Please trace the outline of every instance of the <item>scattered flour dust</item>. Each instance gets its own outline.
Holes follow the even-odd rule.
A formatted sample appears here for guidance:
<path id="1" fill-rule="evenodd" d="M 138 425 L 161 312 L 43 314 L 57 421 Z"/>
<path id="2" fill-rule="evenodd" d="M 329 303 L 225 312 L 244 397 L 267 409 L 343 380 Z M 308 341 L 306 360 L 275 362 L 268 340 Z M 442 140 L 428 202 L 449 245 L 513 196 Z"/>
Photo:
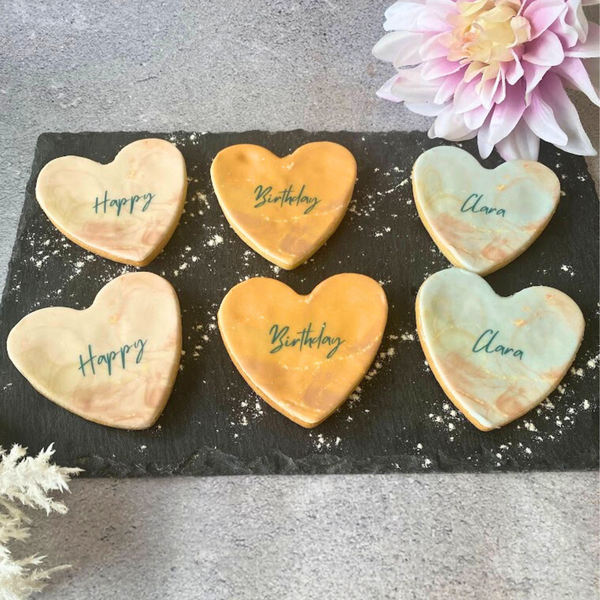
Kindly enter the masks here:
<path id="1" fill-rule="evenodd" d="M 575 273 L 572 266 L 564 264 L 560 266 L 561 271 L 562 271 L 568 274 L 572 277 L 576 274 Z"/>
<path id="2" fill-rule="evenodd" d="M 570 430 L 578 420 L 590 418 L 590 411 L 598 400 L 583 398 L 571 389 L 571 385 L 576 379 L 587 378 L 598 379 L 598 365 L 600 356 L 578 356 L 575 364 L 562 382 L 553 393 L 536 408 L 516 422 L 516 429 L 527 432 L 528 438 L 526 443 L 520 442 L 513 446 L 513 455 L 516 448 L 518 456 L 526 460 L 534 454 L 540 445 L 547 441 L 551 442 L 561 437 L 565 431 Z"/>
<path id="3" fill-rule="evenodd" d="M 432 459 L 426 456 L 423 444 L 422 443 L 418 443 L 413 447 L 413 451 L 418 458 L 419 458 L 421 467 L 425 470 L 430 469 L 432 465 Z M 398 465 L 395 466 L 399 469 Z"/>
<path id="4" fill-rule="evenodd" d="M 201 137 L 207 134 L 206 130 L 201 132 L 193 132 L 189 133 L 179 132 L 174 132 L 168 137 L 168 141 L 176 145 L 185 147 L 188 143 L 194 146 L 199 144 L 201 141 Z"/>
<path id="5" fill-rule="evenodd" d="M 462 414 L 448 401 L 442 404 L 442 412 L 437 414 L 432 412 L 428 413 L 428 417 L 440 431 L 444 431 L 448 433 L 449 440 L 454 441 L 456 435 L 464 430 L 465 424 L 465 420 Z"/>
<path id="6" fill-rule="evenodd" d="M 222 236 L 218 234 L 214 234 L 212 238 L 211 238 L 207 241 L 207 245 L 210 247 L 214 247 L 219 245 L 223 243 L 223 241 L 224 241 Z"/>
<path id="7" fill-rule="evenodd" d="M 364 377 L 365 382 L 371 381 L 385 365 L 391 361 L 396 354 L 396 343 L 399 339 L 399 335 L 390 334 L 382 343 L 379 351 L 370 369 Z M 351 410 L 356 408 L 361 399 L 361 395 L 363 390 L 363 386 L 358 386 L 342 406 Z M 346 421 L 353 421 L 354 417 L 350 414 L 346 416 Z M 368 414 L 370 411 L 367 407 L 362 410 Z"/>
<path id="8" fill-rule="evenodd" d="M 253 422 L 261 420 L 264 415 L 264 409 L 266 405 L 260 397 L 250 391 L 247 396 L 241 398 L 229 397 L 230 402 L 235 406 L 235 413 L 233 417 L 230 417 L 229 425 L 235 429 L 241 427 L 245 428 Z M 234 432 L 234 438 L 239 438 L 239 430 Z M 226 392 L 230 393 L 229 385 Z"/>
<path id="9" fill-rule="evenodd" d="M 219 305 L 213 304 L 211 309 L 207 314 L 207 319 L 204 323 L 198 322 L 192 327 L 191 331 L 187 336 L 187 341 L 192 348 L 191 353 L 191 358 L 195 360 L 200 358 L 202 352 L 208 343 L 212 341 L 215 336 L 218 337 L 218 328 L 216 314 Z"/>
<path id="10" fill-rule="evenodd" d="M 359 217 L 370 217 L 381 211 L 381 202 L 388 202 L 388 197 L 392 197 L 409 205 L 412 204 L 412 193 L 410 184 L 410 177 L 406 177 L 383 191 L 375 191 L 371 193 L 358 194 L 354 194 L 348 209 L 348 212 Z M 384 236 L 392 231 L 391 227 L 386 226 L 372 234 L 376 239 Z M 375 167 L 374 174 L 378 177 L 391 177 L 392 173 L 389 170 L 381 175 L 376 175 L 381 171 Z M 402 174 L 405 170 L 394 166 L 393 171 L 397 174 Z M 389 216 L 394 219 L 398 218 L 398 214 L 388 212 Z M 358 229 L 362 231 L 362 225 L 357 225 Z"/>
<path id="11" fill-rule="evenodd" d="M 36 297 L 28 306 L 31 312 L 40 308 L 62 304 L 79 308 L 79 302 L 73 299 L 74 293 L 66 294 L 65 289 L 72 280 L 79 280 L 82 276 L 99 289 L 106 283 L 114 278 L 114 274 L 106 273 L 100 276 L 93 275 L 86 269 L 87 265 L 98 260 L 99 256 L 88 252 L 66 238 L 57 229 L 45 230 L 41 232 L 33 230 L 28 233 L 25 240 L 32 249 L 32 255 L 28 260 L 31 267 L 37 271 L 36 278 L 38 283 Z M 7 288 L 7 293 L 15 295 L 15 299 L 18 303 L 21 290 L 21 284 L 17 283 Z M 127 272 L 137 271 L 136 267 L 127 267 Z M 43 295 L 38 292 L 44 291 Z"/>
<path id="12" fill-rule="evenodd" d="M 191 196 L 186 204 L 186 212 L 188 204 L 190 211 L 190 216 L 193 217 L 197 214 L 203 216 L 205 210 L 209 210 L 211 206 L 208 199 L 207 194 L 200 190 Z M 199 181 L 195 178 L 194 183 L 196 183 Z"/>
<path id="13" fill-rule="evenodd" d="M 313 448 L 317 451 L 321 452 L 325 450 L 331 450 L 339 447 L 342 443 L 342 439 L 338 436 L 329 436 L 327 437 L 320 433 L 316 433 L 310 432 L 309 435 L 313 443 Z"/>

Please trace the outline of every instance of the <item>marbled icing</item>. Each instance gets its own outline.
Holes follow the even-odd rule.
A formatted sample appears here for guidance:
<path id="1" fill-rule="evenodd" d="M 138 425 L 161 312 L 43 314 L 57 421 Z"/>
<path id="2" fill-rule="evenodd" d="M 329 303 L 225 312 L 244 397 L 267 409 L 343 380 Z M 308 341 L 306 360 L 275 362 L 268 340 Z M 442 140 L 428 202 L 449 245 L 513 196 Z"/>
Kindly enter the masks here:
<path id="1" fill-rule="evenodd" d="M 111 163 L 104 165 L 83 157 L 67 156 L 50 161 L 41 171 L 36 185 L 36 196 L 40 205 L 54 225 L 72 241 L 104 257 L 127 264 L 143 266 L 151 262 L 169 240 L 179 221 L 185 201 L 187 186 L 186 166 L 181 152 L 171 143 L 158 139 L 143 139 L 125 146 Z M 116 201 L 112 205 L 105 203 L 105 199 Z"/>
<path id="2" fill-rule="evenodd" d="M 564 293 L 549 287 L 530 287 L 506 298 L 496 295 L 486 281 L 477 275 L 460 269 L 452 268 L 434 274 L 425 281 L 419 291 L 416 304 L 419 337 L 431 369 L 448 396 L 476 427 L 485 430 L 501 427 L 531 410 L 555 389 L 573 362 L 583 336 L 584 318 L 577 304 Z"/>
<path id="3" fill-rule="evenodd" d="M 467 152 L 455 147 L 441 146 L 426 151 L 415 162 L 412 178 L 415 202 L 422 221 L 439 248 L 453 265 L 484 275 L 495 271 L 522 254 L 544 229 L 556 210 L 560 193 L 560 185 L 557 177 L 550 169 L 535 161 L 509 161 L 492 170 L 485 169 Z"/>
<path id="4" fill-rule="evenodd" d="M 223 340 L 233 362 L 251 387 L 274 408 L 303 427 L 315 427 L 334 412 L 357 386 L 373 361 L 381 342 L 387 318 L 387 300 L 382 287 L 371 278 L 358 274 L 340 274 L 325 280 L 306 296 L 299 295 L 281 281 L 265 278 L 253 278 L 237 285 L 225 296 L 218 314 L 218 322 Z M 280 348 L 275 335 L 280 333 L 282 324 L 289 328 L 288 346 Z M 307 336 L 302 334 L 312 324 L 312 344 L 306 343 Z M 305 340 L 303 345 L 293 339 Z"/>
<path id="5" fill-rule="evenodd" d="M 218 153 L 211 167 L 212 182 L 221 207 L 229 223 L 244 242 L 269 261 L 285 269 L 293 269 L 304 262 L 325 243 L 339 225 L 348 207 L 356 179 L 356 162 L 352 154 L 341 145 L 329 142 L 317 142 L 304 145 L 288 156 L 280 158 L 261 146 L 245 144 L 231 146 Z M 288 201 L 290 196 L 297 197 L 303 189 L 304 202 L 293 203 Z M 265 198 L 264 191 L 270 187 L 271 203 L 261 203 Z M 279 202 L 273 201 L 277 197 L 284 197 Z"/>
<path id="6" fill-rule="evenodd" d="M 181 353 L 181 322 L 179 304 L 175 290 L 166 280 L 154 274 L 141 272 L 122 275 L 108 283 L 97 295 L 89 309 L 78 310 L 62 307 L 45 308 L 26 315 L 10 332 L 7 342 L 8 355 L 17 368 L 41 394 L 66 409 L 86 419 L 113 427 L 128 429 L 142 429 L 150 427 L 160 415 L 169 397 L 178 369 Z M 95 356 L 93 363 L 87 362 L 91 355 Z"/>

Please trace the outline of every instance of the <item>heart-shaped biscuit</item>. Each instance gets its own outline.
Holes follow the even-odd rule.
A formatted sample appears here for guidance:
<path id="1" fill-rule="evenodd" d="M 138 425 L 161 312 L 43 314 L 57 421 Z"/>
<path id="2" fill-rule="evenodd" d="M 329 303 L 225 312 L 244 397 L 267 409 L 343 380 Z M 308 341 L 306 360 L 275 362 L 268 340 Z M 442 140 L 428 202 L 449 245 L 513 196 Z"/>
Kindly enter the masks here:
<path id="1" fill-rule="evenodd" d="M 530 411 L 556 388 L 574 360 L 583 336 L 584 318 L 577 304 L 564 293 L 549 287 L 529 287 L 510 297 L 499 297 L 479 275 L 452 267 L 432 275 L 421 286 L 416 300 L 417 326 L 421 343 L 430 366 L 441 386 L 452 401 L 478 429 L 486 431 L 503 426 Z"/>
<path id="2" fill-rule="evenodd" d="M 373 361 L 381 342 L 387 318 L 387 300 L 382 287 L 371 278 L 358 274 L 340 274 L 323 281 L 307 296 L 298 295 L 291 288 L 279 281 L 267 278 L 253 278 L 237 285 L 225 296 L 218 314 L 219 328 L 230 357 L 249 385 L 271 406 L 296 423 L 308 428 L 318 425 L 334 412 L 357 386 Z"/>
<path id="3" fill-rule="evenodd" d="M 426 228 L 441 251 L 453 265 L 483 275 L 490 273 L 504 266 L 525 251 L 544 229 L 556 210 L 560 193 L 560 185 L 557 177 L 551 170 L 538 162 L 520 160 L 507 162 L 492 170 L 485 169 L 468 153 L 456 147 L 442 146 L 425 151 L 415 162 L 412 175 L 415 202 L 420 216 Z"/>
<path id="4" fill-rule="evenodd" d="M 185 201 L 187 186 L 185 161 L 181 153 L 172 143 L 159 139 L 143 139 L 125 146 L 111 163 L 104 165 L 83 157 L 67 156 L 50 161 L 40 172 L 36 188 L 38 202 L 53 224 L 68 238 L 88 250 L 115 261 L 137 266 L 147 265 L 159 254 L 172 235 L 179 221 Z"/>
<path id="5" fill-rule="evenodd" d="M 284 269 L 293 269 L 307 260 L 322 246 L 339 225 L 349 205 L 356 178 L 356 162 L 352 154 L 341 145 L 329 142 L 317 142 L 302 146 L 289 156 L 280 158 L 261 146 L 246 144 L 231 146 L 218 153 L 211 167 L 212 182 L 221 207 L 231 226 L 244 242 L 268 260 Z"/>
<path id="6" fill-rule="evenodd" d="M 176 292 L 166 280 L 152 273 L 141 272 L 122 275 L 109 283 L 98 293 L 91 307 L 81 310 L 59 307 L 38 310 L 23 318 L 10 332 L 7 343 L 9 357 L 17 368 L 36 390 L 60 406 L 86 419 L 108 426 L 127 429 L 144 429 L 150 427 L 162 412 L 171 392 L 178 370 L 181 353 L 181 318 Z"/>

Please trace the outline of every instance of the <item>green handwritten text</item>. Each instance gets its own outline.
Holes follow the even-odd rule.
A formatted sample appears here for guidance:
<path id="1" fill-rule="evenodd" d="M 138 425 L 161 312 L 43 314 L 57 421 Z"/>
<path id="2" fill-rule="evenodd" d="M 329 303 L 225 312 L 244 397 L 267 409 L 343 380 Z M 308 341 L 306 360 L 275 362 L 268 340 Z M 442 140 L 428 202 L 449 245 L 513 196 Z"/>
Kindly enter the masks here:
<path id="1" fill-rule="evenodd" d="M 117 216 L 120 216 L 122 212 L 128 212 L 132 214 L 138 202 L 144 202 L 140 212 L 145 212 L 149 207 L 156 194 L 148 192 L 142 195 L 134 195 L 128 198 L 109 199 L 107 190 L 105 191 L 103 200 L 96 196 L 94 207 L 96 214 L 101 213 L 106 214 L 108 209 L 115 208 Z"/>
<path id="2" fill-rule="evenodd" d="M 473 193 L 466 199 L 461 208 L 461 212 L 483 213 L 487 215 L 491 215 L 495 213 L 498 216 L 505 217 L 506 213 L 505 209 L 499 209 L 483 205 L 479 206 L 479 202 L 483 200 L 483 194 L 477 194 Z"/>
<path id="3" fill-rule="evenodd" d="M 259 185 L 254 189 L 255 199 L 255 203 L 254 208 L 259 208 L 269 204 L 279 204 L 281 208 L 288 206 L 296 206 L 307 205 L 303 214 L 308 214 L 322 201 L 318 198 L 305 195 L 305 185 L 303 185 L 298 193 L 294 195 L 294 190 L 292 185 L 274 194 L 272 186 L 267 186 Z"/>
<path id="4" fill-rule="evenodd" d="M 500 332 L 498 330 L 486 329 L 479 337 L 472 348 L 472 352 L 477 353 L 483 351 L 489 354 L 499 353 L 503 356 L 509 355 L 513 355 L 521 360 L 523 359 L 524 351 L 503 345 L 495 342 L 496 338 Z"/>
<path id="5" fill-rule="evenodd" d="M 112 376 L 113 366 L 119 366 L 123 369 L 127 369 L 127 356 L 131 350 L 137 350 L 137 354 L 135 360 L 136 365 L 141 362 L 147 340 L 139 339 L 130 345 L 125 344 L 118 349 L 100 354 L 94 354 L 93 347 L 89 344 L 87 350 L 87 356 L 79 354 L 79 361 L 80 365 L 78 369 L 82 374 L 86 378 L 86 368 L 88 368 L 92 375 L 96 375 L 96 368 L 105 365 L 108 376 Z"/>
<path id="6" fill-rule="evenodd" d="M 319 333 L 315 336 L 311 322 L 305 328 L 293 335 L 289 335 L 290 327 L 275 324 L 270 328 L 269 333 L 271 337 L 271 343 L 273 347 L 270 351 L 271 354 L 276 353 L 287 347 L 297 348 L 301 352 L 305 347 L 319 349 L 322 347 L 329 347 L 330 349 L 325 358 L 331 358 L 345 341 L 339 337 L 332 337 L 326 333 L 326 323 L 324 322 L 321 327 Z"/>

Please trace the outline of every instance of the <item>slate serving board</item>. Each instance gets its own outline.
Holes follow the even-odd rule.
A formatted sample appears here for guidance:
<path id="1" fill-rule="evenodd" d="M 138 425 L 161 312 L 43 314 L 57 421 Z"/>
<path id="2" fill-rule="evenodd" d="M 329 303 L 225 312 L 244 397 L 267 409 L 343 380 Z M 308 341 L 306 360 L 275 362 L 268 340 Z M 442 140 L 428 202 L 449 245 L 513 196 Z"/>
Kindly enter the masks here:
<path id="1" fill-rule="evenodd" d="M 86 476 L 203 475 L 258 473 L 348 473 L 446 471 L 452 472 L 597 469 L 598 463 L 598 200 L 584 160 L 543 145 L 541 160 L 559 175 L 564 193 L 555 216 L 541 236 L 523 256 L 487 278 L 498 294 L 509 295 L 531 285 L 550 285 L 567 293 L 580 305 L 587 322 L 586 333 L 573 370 L 547 402 L 519 421 L 491 433 L 479 432 L 454 410 L 427 366 L 415 330 L 414 299 L 426 276 L 449 266 L 421 224 L 413 202 L 409 173 L 420 152 L 439 144 L 420 133 L 309 133 L 302 131 L 252 133 L 192 134 L 104 133 L 44 134 L 39 138 L 0 313 L 0 444 L 5 447 L 17 441 L 35 452 L 55 441 L 57 463 L 84 467 Z M 176 143 L 185 156 L 190 180 L 186 212 L 169 245 L 147 270 L 163 275 L 177 288 L 183 312 L 184 354 L 172 397 L 157 424 L 151 430 L 131 432 L 101 427 L 65 411 L 39 395 L 17 371 L 7 357 L 4 340 L 14 323 L 33 310 L 48 306 L 87 307 L 104 284 L 121 273 L 137 270 L 97 257 L 65 239 L 50 223 L 35 201 L 34 189 L 39 171 L 49 160 L 71 153 L 108 163 L 125 144 L 144 137 L 163 137 Z M 379 358 L 361 388 L 338 412 L 316 429 L 305 430 L 278 414 L 253 393 L 231 363 L 216 328 L 216 309 L 227 290 L 248 276 L 276 277 L 305 294 L 326 277 L 348 271 L 363 273 L 383 282 L 390 304 L 389 320 Z M 350 211 L 325 247 L 306 264 L 291 272 L 276 269 L 246 246 L 228 226 L 210 185 L 209 167 L 218 150 L 235 143 L 258 143 L 283 156 L 302 144 L 319 140 L 337 141 L 350 149 L 358 161 L 358 179 Z M 484 163 L 489 169 L 502 161 L 495 155 Z M 476 155 L 475 143 L 464 143 L 463 147 Z"/>

